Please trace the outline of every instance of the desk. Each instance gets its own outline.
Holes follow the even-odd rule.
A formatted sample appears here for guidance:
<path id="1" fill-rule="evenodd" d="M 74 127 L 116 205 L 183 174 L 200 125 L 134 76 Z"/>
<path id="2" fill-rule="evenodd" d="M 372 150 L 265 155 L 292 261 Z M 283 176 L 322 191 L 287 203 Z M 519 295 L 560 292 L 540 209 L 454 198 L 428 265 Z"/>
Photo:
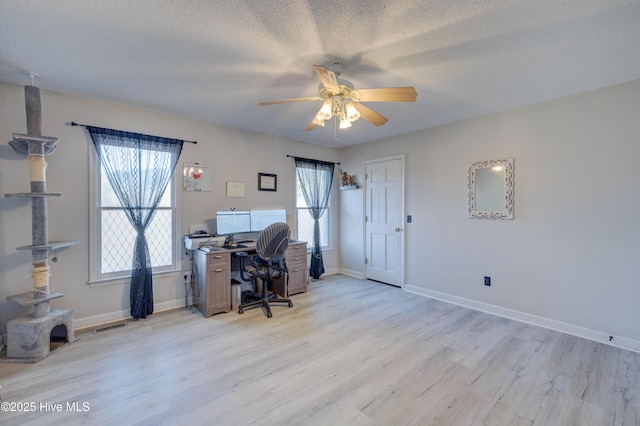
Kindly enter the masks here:
<path id="1" fill-rule="evenodd" d="M 234 248 L 230 249 L 214 248 L 207 252 L 201 249 L 196 251 L 197 281 L 198 292 L 193 297 L 193 303 L 202 313 L 206 317 L 219 313 L 231 312 L 231 270 L 239 270 L 239 261 L 232 255 L 237 252 L 244 251 L 250 254 L 255 254 L 255 243 L 248 243 L 246 248 Z M 272 290 L 281 296 L 287 298 L 291 295 L 307 291 L 307 243 L 292 240 L 289 244 L 285 260 L 288 268 L 289 279 L 281 278 L 272 282 Z"/>

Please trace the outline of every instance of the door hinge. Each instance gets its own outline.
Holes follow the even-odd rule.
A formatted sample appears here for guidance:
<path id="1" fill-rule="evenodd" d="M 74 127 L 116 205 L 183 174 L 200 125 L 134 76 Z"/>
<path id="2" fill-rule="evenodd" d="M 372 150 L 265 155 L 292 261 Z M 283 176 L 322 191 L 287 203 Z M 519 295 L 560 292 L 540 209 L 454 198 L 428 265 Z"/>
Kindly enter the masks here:
<path id="1" fill-rule="evenodd" d="M 365 258 L 365 264 L 368 264 L 368 258 Z"/>
<path id="2" fill-rule="evenodd" d="M 368 222 L 368 216 L 365 216 L 365 222 Z"/>

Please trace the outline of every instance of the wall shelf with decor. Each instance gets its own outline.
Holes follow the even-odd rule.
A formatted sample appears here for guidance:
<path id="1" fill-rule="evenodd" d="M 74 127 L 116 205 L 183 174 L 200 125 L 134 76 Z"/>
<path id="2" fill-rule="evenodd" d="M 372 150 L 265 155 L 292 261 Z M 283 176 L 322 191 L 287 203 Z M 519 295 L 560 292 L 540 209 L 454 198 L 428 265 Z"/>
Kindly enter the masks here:
<path id="1" fill-rule="evenodd" d="M 340 190 L 354 190 L 359 188 L 360 187 L 356 184 L 352 185 L 348 185 L 340 186 Z"/>
<path id="2" fill-rule="evenodd" d="M 357 189 L 360 187 L 359 186 L 356 182 L 355 176 L 349 174 L 345 171 L 341 171 L 341 183 L 340 190 L 350 190 Z"/>

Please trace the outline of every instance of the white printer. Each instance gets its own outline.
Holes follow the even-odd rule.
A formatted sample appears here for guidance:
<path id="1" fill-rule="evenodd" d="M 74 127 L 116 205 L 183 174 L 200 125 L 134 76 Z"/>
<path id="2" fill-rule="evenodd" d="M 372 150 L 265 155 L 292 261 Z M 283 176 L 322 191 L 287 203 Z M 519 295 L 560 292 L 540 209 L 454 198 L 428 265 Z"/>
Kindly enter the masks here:
<path id="1" fill-rule="evenodd" d="M 224 237 L 215 237 L 210 234 L 205 224 L 198 224 L 196 225 L 191 225 L 189 228 L 189 235 L 184 236 L 184 245 L 187 250 L 196 250 L 200 248 L 204 244 L 213 246 L 222 245 L 224 242 Z M 222 238 L 222 242 L 218 241 Z"/>
<path id="2" fill-rule="evenodd" d="M 200 246 L 202 244 L 214 237 L 207 233 L 205 234 L 191 234 L 184 236 L 184 245 L 187 250 L 197 250 Z"/>

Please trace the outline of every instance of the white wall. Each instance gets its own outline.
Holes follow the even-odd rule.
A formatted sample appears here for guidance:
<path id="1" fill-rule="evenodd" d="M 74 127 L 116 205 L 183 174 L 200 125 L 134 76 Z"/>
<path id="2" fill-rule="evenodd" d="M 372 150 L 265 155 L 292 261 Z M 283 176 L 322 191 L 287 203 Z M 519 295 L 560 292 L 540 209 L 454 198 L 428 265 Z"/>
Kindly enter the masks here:
<path id="1" fill-rule="evenodd" d="M 340 149 L 340 167 L 363 178 L 363 161 L 398 154 L 406 154 L 406 214 L 413 216 L 413 223 L 406 225 L 406 290 L 539 324 L 602 341 L 614 336 L 613 344 L 640 349 L 640 226 L 637 221 L 640 203 L 640 80 L 633 82 L 386 140 Z M 515 220 L 484 220 L 467 218 L 467 167 L 470 162 L 503 158 L 515 158 Z M 340 217 L 341 269 L 363 274 L 362 211 L 364 190 L 342 192 Z M 484 275 L 492 276 L 492 287 L 483 286 Z"/>
<path id="2" fill-rule="evenodd" d="M 129 316 L 129 284 L 121 284 L 92 288 L 86 284 L 89 278 L 88 232 L 89 228 L 89 206 L 88 161 L 92 145 L 83 127 L 71 127 L 66 123 L 73 121 L 80 123 L 188 140 L 198 140 L 198 145 L 184 144 L 179 169 L 183 163 L 198 162 L 210 164 L 214 184 L 212 192 L 180 192 L 180 213 L 181 233 L 186 233 L 190 224 L 197 224 L 214 217 L 214 212 L 232 207 L 239 209 L 286 208 L 288 223 L 293 224 L 295 196 L 295 168 L 292 159 L 286 154 L 337 162 L 337 149 L 216 126 L 182 118 L 103 102 L 42 91 L 43 135 L 59 138 L 58 151 L 48 157 L 47 186 L 49 191 L 63 194 L 60 198 L 50 198 L 48 203 L 49 223 L 49 240 L 79 240 L 81 244 L 58 251 L 59 262 L 51 264 L 51 288 L 64 293 L 64 298 L 52 302 L 52 308 L 70 308 L 74 310 L 75 327 L 83 327 Z M 30 291 L 31 255 L 29 251 L 16 252 L 15 247 L 31 244 L 31 205 L 29 199 L 2 197 L 0 201 L 0 333 L 6 332 L 6 322 L 26 311 L 5 299 L 9 296 Z M 8 145 L 13 133 L 26 133 L 26 122 L 23 87 L 0 83 L 0 158 L 0 194 L 29 192 L 28 162 Z M 178 273 L 173 276 L 154 279 L 154 300 L 157 310 L 184 305 L 183 273 Z M 278 174 L 278 192 L 267 192 L 257 190 L 257 172 Z M 226 181 L 246 182 L 246 198 L 226 198 Z M 330 250 L 324 253 L 325 270 L 336 272 L 338 264 L 338 250 Z M 331 220 L 333 241 L 337 241 L 337 208 Z M 183 269 L 190 269 L 188 258 L 183 256 Z"/>
<path id="3" fill-rule="evenodd" d="M 128 284 L 94 288 L 88 287 L 88 161 L 90 142 L 83 128 L 67 126 L 69 121 L 199 141 L 198 145 L 186 144 L 180 162 L 205 162 L 212 165 L 214 187 L 211 193 L 181 193 L 181 231 L 210 217 L 217 209 L 286 207 L 289 216 L 293 211 L 293 163 L 285 154 L 342 162 L 339 167 L 363 182 L 364 160 L 406 153 L 406 213 L 413 216 L 413 224 L 406 224 L 406 289 L 598 339 L 614 335 L 614 341 L 633 346 L 640 342 L 639 278 L 640 234 L 636 213 L 640 210 L 640 169 L 636 166 L 640 157 L 640 80 L 629 83 L 404 136 L 338 150 L 216 126 L 177 117 L 43 91 L 43 135 L 59 137 L 59 150 L 48 158 L 48 189 L 63 195 L 49 200 L 49 240 L 80 240 L 80 244 L 58 252 L 59 262 L 52 265 L 51 287 L 66 295 L 52 306 L 74 309 L 77 328 L 124 317 L 128 314 Z M 15 247 L 31 243 L 30 200 L 0 197 L 0 332 L 5 332 L 6 321 L 24 312 L 5 297 L 30 290 L 31 252 L 16 252 Z M 468 162 L 515 157 L 515 219 L 511 221 L 468 220 L 466 210 Z M 333 206 L 340 205 L 338 236 L 338 217 L 332 217 L 332 237 L 339 247 L 324 253 L 327 271 L 341 270 L 355 275 L 363 273 L 363 189 L 352 191 L 334 191 Z M 12 133 L 26 133 L 23 87 L 0 83 L 0 155 L 0 194 L 29 191 L 27 161 L 7 145 Z M 185 295 L 181 275 L 153 281 L 157 308 L 180 306 Z M 257 172 L 278 173 L 278 193 L 257 191 Z M 227 199 L 225 181 L 246 181 L 247 195 L 245 199 Z M 483 287 L 482 276 L 492 276 L 492 287 Z"/>

